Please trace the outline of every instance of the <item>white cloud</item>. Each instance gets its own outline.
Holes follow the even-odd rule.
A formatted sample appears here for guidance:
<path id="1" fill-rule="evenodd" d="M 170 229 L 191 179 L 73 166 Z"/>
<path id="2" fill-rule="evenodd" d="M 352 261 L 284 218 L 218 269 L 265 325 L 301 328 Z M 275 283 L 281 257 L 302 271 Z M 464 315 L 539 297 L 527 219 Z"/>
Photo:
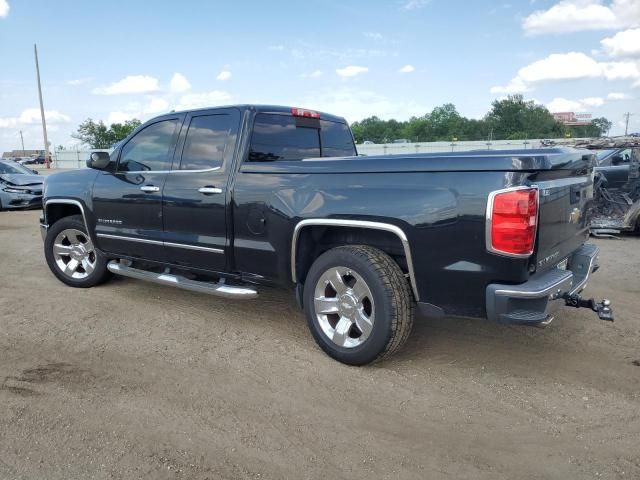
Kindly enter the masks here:
<path id="1" fill-rule="evenodd" d="M 19 117 L 17 122 L 24 124 L 41 124 L 41 113 L 39 108 L 31 108 L 23 111 Z M 51 124 L 64 123 L 70 123 L 70 117 L 64 114 L 54 110 L 45 110 L 45 116 L 46 122 Z"/>
<path id="2" fill-rule="evenodd" d="M 553 113 L 558 112 L 582 112 L 602 106 L 605 102 L 603 98 L 599 97 L 589 97 L 578 100 L 572 100 L 560 97 L 556 97 L 545 106 Z"/>
<path id="3" fill-rule="evenodd" d="M 276 45 L 271 45 L 267 48 L 270 50 L 277 51 L 283 51 L 285 50 L 285 46 L 280 44 Z"/>
<path id="4" fill-rule="evenodd" d="M 128 120 L 131 120 L 139 116 L 134 112 L 114 111 L 110 112 L 105 123 L 109 125 L 116 123 L 123 123 Z"/>
<path id="5" fill-rule="evenodd" d="M 617 92 L 612 92 L 607 95 L 607 99 L 616 101 L 617 100 L 622 100 L 629 99 L 633 98 L 633 97 L 625 93 Z"/>
<path id="6" fill-rule="evenodd" d="M 352 65 L 350 65 L 340 69 L 336 69 L 336 72 L 339 76 L 344 78 L 357 76 L 357 75 L 368 72 L 368 68 L 367 67 Z"/>
<path id="7" fill-rule="evenodd" d="M 564 33 L 586 30 L 598 30 L 617 27 L 617 20 L 615 15 L 609 7 L 593 2 L 566 0 L 558 3 L 547 10 L 536 11 L 524 19 L 522 27 L 527 34 Z"/>
<path id="8" fill-rule="evenodd" d="M 552 54 L 545 58 L 534 62 L 520 69 L 515 77 L 505 86 L 495 86 L 491 88 L 491 93 L 497 94 L 506 93 L 520 93 L 530 90 L 535 84 L 546 81 L 569 80 L 588 78 L 604 78 L 608 80 L 628 80 L 640 79 L 640 64 L 631 61 L 621 62 L 599 62 L 581 52 L 570 52 L 562 54 Z"/>
<path id="9" fill-rule="evenodd" d="M 0 18 L 3 18 L 7 17 L 9 13 L 10 7 L 7 0 L 0 0 Z"/>
<path id="10" fill-rule="evenodd" d="M 310 94 L 294 103 L 307 106 L 312 109 L 329 112 L 344 117 L 350 122 L 360 120 L 367 117 L 375 115 L 383 119 L 407 119 L 412 116 L 422 115 L 429 110 L 426 106 L 414 101 L 403 101 L 397 98 L 390 98 L 376 92 L 346 87 L 335 89 L 329 89 Z"/>
<path id="11" fill-rule="evenodd" d="M 163 98 L 155 97 L 150 99 L 149 103 L 144 107 L 144 113 L 150 114 L 154 114 L 169 111 L 169 105 L 168 101 Z"/>
<path id="12" fill-rule="evenodd" d="M 84 78 L 73 79 L 66 82 L 68 85 L 72 86 L 76 86 L 80 85 L 85 84 L 93 80 L 93 77 L 82 77 Z"/>
<path id="13" fill-rule="evenodd" d="M 640 64 L 632 62 L 605 62 L 600 64 L 602 68 L 602 75 L 608 80 L 623 80 L 636 79 L 640 78 Z"/>
<path id="14" fill-rule="evenodd" d="M 577 52 L 571 52 L 564 54 L 552 54 L 545 58 L 537 61 L 520 69 L 518 75 L 524 82 L 531 83 L 547 80 L 562 80 L 575 79 L 589 77 L 597 77 L 601 75 L 601 69 L 598 62 L 583 53 Z"/>
<path id="15" fill-rule="evenodd" d="M 41 114 L 39 108 L 30 108 L 24 110 L 18 117 L 8 117 L 0 118 L 0 128 L 13 128 L 19 125 L 32 125 L 41 124 Z M 71 120 L 69 116 L 55 110 L 45 110 L 45 118 L 48 125 L 53 125 L 69 123 Z"/>
<path id="16" fill-rule="evenodd" d="M 640 57 L 640 27 L 619 32 L 612 37 L 601 40 L 601 44 L 604 52 L 613 57 Z"/>
<path id="17" fill-rule="evenodd" d="M 172 77 L 170 81 L 170 91 L 173 93 L 183 93 L 191 89 L 191 84 L 185 76 L 180 73 L 176 72 Z"/>
<path id="18" fill-rule="evenodd" d="M 401 73 L 410 73 L 415 71 L 415 67 L 409 64 L 408 64 L 399 69 L 400 74 Z"/>
<path id="19" fill-rule="evenodd" d="M 216 79 L 221 81 L 225 81 L 231 78 L 232 75 L 230 71 L 228 70 L 223 70 L 217 75 Z"/>
<path id="20" fill-rule="evenodd" d="M 98 95 L 110 95 L 131 94 L 150 93 L 159 90 L 159 83 L 157 78 L 149 76 L 139 75 L 132 75 L 124 78 L 107 86 L 99 87 L 95 88 L 91 93 Z"/>
<path id="21" fill-rule="evenodd" d="M 602 106 L 605 102 L 603 98 L 599 97 L 589 97 L 582 99 L 581 102 L 584 107 L 588 107 L 595 108 Z"/>
<path id="22" fill-rule="evenodd" d="M 128 120 L 136 119 L 145 120 L 160 113 L 166 112 L 170 110 L 170 103 L 166 98 L 154 96 L 147 96 L 148 101 L 144 104 L 138 101 L 128 102 L 123 109 L 110 112 L 106 119 L 105 123 L 109 124 L 114 123 L 122 123 Z"/>
<path id="23" fill-rule="evenodd" d="M 601 30 L 622 28 L 636 25 L 640 23 L 640 3 L 636 0 L 614 0 L 605 4 L 600 0 L 562 0 L 546 10 L 539 10 L 532 13 L 523 20 L 522 26 L 527 34 L 566 33 L 588 30 Z"/>
<path id="24" fill-rule="evenodd" d="M 14 128 L 17 124 L 17 117 L 3 117 L 5 118 L 0 117 L 0 128 Z"/>
<path id="25" fill-rule="evenodd" d="M 554 113 L 559 112 L 573 112 L 582 110 L 582 106 L 580 102 L 566 99 L 564 98 L 555 98 L 550 102 L 546 106 L 550 112 Z"/>
<path id="26" fill-rule="evenodd" d="M 324 73 L 320 70 L 316 70 L 310 73 L 304 73 L 300 76 L 303 78 L 318 78 L 322 76 L 323 74 Z"/>
<path id="27" fill-rule="evenodd" d="M 527 92 L 529 88 L 520 77 L 514 77 L 507 85 L 503 86 L 497 86 L 491 87 L 490 92 L 493 94 L 515 94 Z"/>
<path id="28" fill-rule="evenodd" d="M 430 0 L 408 0 L 403 4 L 402 8 L 406 10 L 413 10 L 421 8 L 425 6 L 430 3 Z"/>
<path id="29" fill-rule="evenodd" d="M 219 105 L 227 102 L 231 99 L 231 95 L 227 92 L 223 91 L 213 90 L 214 91 L 199 93 L 192 93 L 184 95 L 179 99 L 176 109 L 181 110 L 200 108 Z"/>

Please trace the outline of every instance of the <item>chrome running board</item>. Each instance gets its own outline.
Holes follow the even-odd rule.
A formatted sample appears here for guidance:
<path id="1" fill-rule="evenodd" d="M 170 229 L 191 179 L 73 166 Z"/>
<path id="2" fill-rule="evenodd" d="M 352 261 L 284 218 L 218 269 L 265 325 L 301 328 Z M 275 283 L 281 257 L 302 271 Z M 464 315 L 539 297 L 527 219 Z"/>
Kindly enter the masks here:
<path id="1" fill-rule="evenodd" d="M 250 287 L 228 285 L 222 281 L 217 283 L 197 281 L 180 276 L 168 273 L 157 273 L 131 267 L 112 259 L 107 266 L 108 270 L 115 274 L 146 281 L 180 288 L 192 291 L 214 295 L 227 298 L 246 299 L 252 299 L 258 297 L 258 292 Z"/>

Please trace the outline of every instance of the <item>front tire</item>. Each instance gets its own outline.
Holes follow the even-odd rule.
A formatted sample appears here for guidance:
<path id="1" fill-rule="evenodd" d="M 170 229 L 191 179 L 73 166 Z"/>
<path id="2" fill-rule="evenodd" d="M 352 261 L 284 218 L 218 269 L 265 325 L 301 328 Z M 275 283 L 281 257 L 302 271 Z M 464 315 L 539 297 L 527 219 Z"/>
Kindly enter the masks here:
<path id="1" fill-rule="evenodd" d="M 45 238 L 44 247 L 45 257 L 48 265 L 53 274 L 64 283 L 72 287 L 83 288 L 93 287 L 105 281 L 111 275 L 106 266 L 108 259 L 98 250 L 94 246 L 87 232 L 82 216 L 75 215 L 60 219 L 50 227 Z"/>
<path id="2" fill-rule="evenodd" d="M 414 314 L 414 301 L 408 282 L 398 264 L 390 257 L 379 249 L 362 245 L 351 245 L 334 248 L 319 256 L 310 269 L 305 282 L 304 293 L 304 306 L 308 325 L 318 345 L 332 358 L 349 365 L 364 365 L 392 355 L 404 345 L 412 329 Z"/>

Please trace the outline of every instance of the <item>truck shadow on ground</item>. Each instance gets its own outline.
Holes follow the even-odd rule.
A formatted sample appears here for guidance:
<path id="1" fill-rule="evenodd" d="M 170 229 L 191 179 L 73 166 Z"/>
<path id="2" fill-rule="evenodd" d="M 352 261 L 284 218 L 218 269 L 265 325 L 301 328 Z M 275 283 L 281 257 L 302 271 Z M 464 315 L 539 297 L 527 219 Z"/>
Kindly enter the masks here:
<path id="1" fill-rule="evenodd" d="M 556 372 L 562 377 L 562 369 L 571 368 L 580 370 L 593 369 L 592 363 L 599 362 L 598 368 L 618 368 L 621 362 L 631 366 L 631 360 L 603 356 L 601 349 L 589 345 L 589 328 L 600 330 L 602 335 L 607 335 L 606 324 L 599 327 L 585 326 L 585 322 L 598 322 L 585 314 L 572 311 L 545 329 L 519 326 L 501 325 L 486 320 L 447 317 L 439 319 L 416 317 L 413 330 L 405 347 L 395 355 L 370 367 L 398 370 L 407 368 L 421 370 L 440 365 L 474 369 L 486 368 L 499 374 L 533 376 Z M 158 298 L 171 311 L 187 315 L 205 316 L 207 328 L 216 329 L 221 323 L 230 324 L 248 336 L 258 336 L 264 340 L 271 336 L 271 343 L 286 342 L 308 353 L 310 361 L 317 362 L 316 355 L 324 355 L 316 345 L 308 329 L 304 315 L 297 305 L 292 292 L 269 288 L 261 288 L 259 300 L 250 301 L 234 301 L 118 277 L 100 288 L 114 289 L 108 296 L 130 295 L 136 299 L 143 293 L 150 298 Z"/>

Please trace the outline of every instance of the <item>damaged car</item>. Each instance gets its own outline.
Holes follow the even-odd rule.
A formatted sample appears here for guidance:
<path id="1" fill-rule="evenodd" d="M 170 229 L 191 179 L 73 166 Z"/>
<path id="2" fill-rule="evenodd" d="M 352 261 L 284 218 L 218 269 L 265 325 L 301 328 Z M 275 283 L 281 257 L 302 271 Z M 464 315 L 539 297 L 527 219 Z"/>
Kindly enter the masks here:
<path id="1" fill-rule="evenodd" d="M 593 203 L 590 209 L 590 224 L 591 234 L 595 236 L 616 236 L 623 233 L 640 233 L 640 138 L 634 136 L 571 140 L 566 142 L 552 142 L 557 146 L 569 146 L 580 149 L 585 149 L 596 156 Z"/>
<path id="2" fill-rule="evenodd" d="M 42 204 L 42 199 L 44 179 L 37 172 L 15 162 L 7 160 L 0 160 L 0 210 L 37 208 L 41 208 Z"/>

